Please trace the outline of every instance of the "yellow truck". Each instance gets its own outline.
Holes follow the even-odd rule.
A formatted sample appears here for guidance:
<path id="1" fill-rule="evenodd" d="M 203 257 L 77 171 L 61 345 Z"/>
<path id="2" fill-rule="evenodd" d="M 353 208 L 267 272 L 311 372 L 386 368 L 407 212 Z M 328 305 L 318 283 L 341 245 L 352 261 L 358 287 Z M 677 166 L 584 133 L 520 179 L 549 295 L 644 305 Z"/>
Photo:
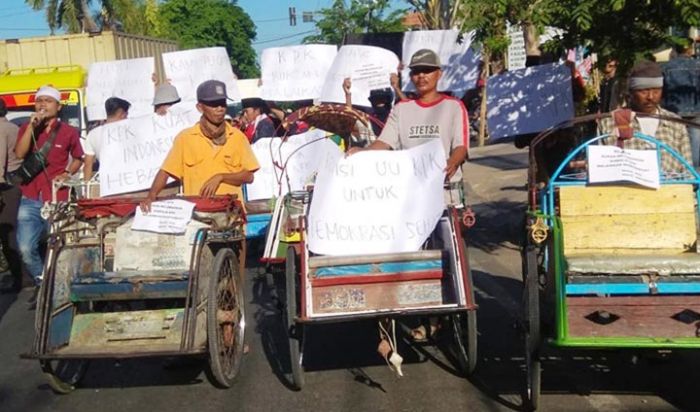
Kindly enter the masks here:
<path id="1" fill-rule="evenodd" d="M 177 42 L 116 32 L 103 32 L 98 34 L 81 33 L 77 34 L 0 40 L 0 98 L 4 100 L 9 109 L 8 118 L 18 124 L 26 121 L 33 110 L 34 102 L 34 93 L 40 86 L 50 84 L 57 88 L 61 93 L 63 108 L 61 115 L 63 121 L 81 130 L 81 135 L 85 137 L 87 130 L 85 111 L 86 104 L 84 90 L 88 67 L 92 62 L 148 57 L 155 57 L 157 78 L 163 79 L 162 53 L 178 50 Z"/>

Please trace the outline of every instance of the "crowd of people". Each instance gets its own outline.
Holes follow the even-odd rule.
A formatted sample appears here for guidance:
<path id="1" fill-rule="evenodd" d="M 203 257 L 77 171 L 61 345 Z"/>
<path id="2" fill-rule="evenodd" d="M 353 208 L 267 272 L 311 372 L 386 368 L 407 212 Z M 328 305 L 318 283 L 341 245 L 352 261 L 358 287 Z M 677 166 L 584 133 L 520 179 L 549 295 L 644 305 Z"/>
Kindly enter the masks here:
<path id="1" fill-rule="evenodd" d="M 23 273 L 27 274 L 35 286 L 41 285 L 43 266 L 43 244 L 48 223 L 42 209 L 55 197 L 58 201 L 67 200 L 68 191 L 63 188 L 52 194 L 53 182 L 67 179 L 80 173 L 87 181 L 95 175 L 102 153 L 102 126 L 92 129 L 82 141 L 77 129 L 60 121 L 61 94 L 52 86 L 43 86 L 35 93 L 35 110 L 28 122 L 18 127 L 7 120 L 5 103 L 0 98 L 0 240 L 10 276 L 6 276 L 3 290 L 16 292 L 22 287 Z M 226 114 L 229 99 L 224 82 L 210 80 L 199 85 L 196 94 L 200 121 L 178 134 L 140 207 L 147 212 L 170 178 L 180 181 L 185 195 L 204 197 L 231 193 L 243 198 L 242 186 L 253 181 L 259 164 L 250 146 L 259 139 L 279 135 L 286 112 L 259 98 L 242 99 L 242 112 L 233 118 Z M 397 74 L 391 74 L 391 88 L 370 91 L 368 114 L 379 121 L 371 127 L 356 125 L 351 136 L 344 136 L 348 155 L 364 150 L 403 150 L 436 139 L 441 140 L 447 159 L 445 193 L 446 203 L 459 203 L 458 188 L 463 178 L 461 169 L 469 154 L 470 119 L 464 102 L 470 103 L 475 95 L 472 89 L 462 100 L 437 91 L 443 67 L 435 51 L 424 49 L 412 55 L 408 68 L 416 93 L 404 95 Z M 680 116 L 697 122 L 700 118 L 700 61 L 692 58 L 692 43 L 676 51 L 678 55 L 663 67 L 653 62 L 640 62 L 629 73 L 626 89 L 628 99 L 621 99 L 623 86 L 617 71 L 617 60 L 611 59 L 604 64 L 597 111 L 607 112 L 625 105 L 637 113 L 658 115 L 662 118 L 639 116 L 629 121 L 632 127 L 667 144 L 697 168 L 700 162 L 700 129 L 680 125 L 663 119 Z M 155 115 L 164 115 L 181 100 L 175 87 L 169 84 L 157 86 L 152 104 Z M 105 101 L 106 124 L 127 118 L 131 104 L 117 96 Z M 678 171 L 683 168 L 676 160 L 664 155 L 661 169 Z M 609 118 L 598 123 L 601 133 L 612 133 L 615 125 Z M 342 83 L 348 106 L 353 107 L 350 78 Z M 572 77 L 575 92 L 584 85 L 573 66 Z M 287 125 L 292 133 L 306 130 L 309 126 L 299 122 Z M 649 144 L 639 141 L 632 148 L 647 148 Z M 35 304 L 36 292 L 29 303 Z"/>

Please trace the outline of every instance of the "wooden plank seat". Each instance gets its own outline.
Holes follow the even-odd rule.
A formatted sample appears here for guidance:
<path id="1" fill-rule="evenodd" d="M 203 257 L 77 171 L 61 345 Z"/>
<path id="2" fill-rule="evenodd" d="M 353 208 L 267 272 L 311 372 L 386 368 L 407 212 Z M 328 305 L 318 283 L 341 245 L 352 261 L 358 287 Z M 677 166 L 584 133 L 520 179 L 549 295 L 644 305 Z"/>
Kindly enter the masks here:
<path id="1" fill-rule="evenodd" d="M 94 272 L 74 277 L 71 282 L 70 291 L 70 298 L 71 302 L 92 301 L 117 300 L 146 299 L 171 298 L 182 298 L 186 297 L 188 286 L 188 272 L 180 273 L 174 273 L 170 271 L 153 271 L 149 272 Z"/>
<path id="2" fill-rule="evenodd" d="M 633 186 L 566 186 L 559 188 L 559 208 L 563 237 L 563 247 L 567 273 L 677 275 L 700 274 L 700 257 L 697 253 L 697 236 L 695 195 L 691 184 L 665 185 L 656 190 Z"/>

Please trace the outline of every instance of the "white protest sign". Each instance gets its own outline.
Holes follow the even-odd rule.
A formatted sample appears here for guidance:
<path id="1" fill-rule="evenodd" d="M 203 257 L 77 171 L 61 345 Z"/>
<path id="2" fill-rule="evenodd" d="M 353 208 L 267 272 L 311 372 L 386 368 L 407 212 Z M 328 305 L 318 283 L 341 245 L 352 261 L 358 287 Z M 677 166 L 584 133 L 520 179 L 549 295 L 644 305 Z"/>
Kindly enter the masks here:
<path id="1" fill-rule="evenodd" d="M 327 75 L 319 101 L 331 103 L 345 103 L 345 96 L 342 85 L 345 78 L 352 78 L 352 103 L 356 105 L 370 107 L 369 94 L 372 89 L 390 88 L 390 73 L 396 73 L 399 63 L 399 59 L 393 52 L 379 47 L 356 45 L 344 45 L 339 51 Z"/>
<path id="2" fill-rule="evenodd" d="M 255 78 L 253 79 L 238 79 L 236 82 L 242 99 L 245 98 L 261 98 L 260 78 Z"/>
<path id="3" fill-rule="evenodd" d="M 603 183 L 625 181 L 656 189 L 660 188 L 658 157 L 658 150 L 636 150 L 622 149 L 616 146 L 590 145 L 588 149 L 588 175 L 589 183 Z"/>
<path id="4" fill-rule="evenodd" d="M 511 71 L 525 68 L 526 64 L 526 54 L 524 32 L 520 26 L 516 25 L 509 25 L 507 32 L 510 41 L 508 47 L 507 55 L 508 59 L 508 70 Z"/>
<path id="5" fill-rule="evenodd" d="M 177 134 L 184 129 L 192 126 L 197 122 L 200 116 L 198 112 L 174 110 L 171 109 L 164 117 L 154 114 L 138 117 L 104 125 L 102 136 L 103 140 L 100 155 L 100 196 L 107 196 L 148 189 L 172 146 L 172 142 Z"/>
<path id="6" fill-rule="evenodd" d="M 196 89 L 203 82 L 209 80 L 218 80 L 224 82 L 226 86 L 228 97 L 236 101 L 242 100 L 236 82 L 236 77 L 233 72 L 230 60 L 225 48 L 221 47 L 213 47 L 165 53 L 162 56 L 166 78 L 177 88 L 179 94 L 183 101 L 196 101 Z"/>
<path id="7" fill-rule="evenodd" d="M 294 46 L 263 49 L 261 57 L 261 97 L 266 100 L 285 101 L 290 101 L 308 99 L 315 99 L 319 97 L 329 70 L 337 54 L 337 49 L 335 45 L 302 45 Z"/>
<path id="8" fill-rule="evenodd" d="M 443 68 L 443 73 L 438 85 L 438 91 L 453 91 L 456 96 L 461 96 L 465 91 L 475 87 L 479 74 L 480 53 L 471 48 L 473 33 L 465 33 L 460 43 L 458 42 L 459 36 L 459 30 L 426 30 L 424 31 L 409 31 L 404 34 L 402 52 L 403 60 L 402 83 L 406 91 L 414 91 L 415 87 L 410 80 L 408 65 L 414 53 L 422 49 L 428 49 L 437 53 Z"/>
<path id="9" fill-rule="evenodd" d="M 354 255 L 417 251 L 434 229 L 445 207 L 443 193 L 444 169 L 446 162 L 444 149 L 438 139 L 407 150 L 395 151 L 366 151 L 347 157 L 341 157 L 335 162 L 325 161 L 317 177 L 308 217 L 308 245 L 311 252 L 328 255 Z"/>
<path id="10" fill-rule="evenodd" d="M 315 128 L 305 133 L 288 137 L 284 143 L 281 138 L 261 138 L 251 146 L 261 167 L 256 171 L 253 183 L 246 185 L 247 200 L 267 199 L 281 196 L 289 191 L 302 190 L 311 180 L 312 176 L 316 173 L 325 159 L 329 157 L 333 159 L 340 157 L 342 153 L 337 145 L 325 137 L 326 132 Z"/>
<path id="11" fill-rule="evenodd" d="M 495 139 L 522 134 L 539 132 L 574 117 L 574 110 L 570 69 L 562 64 L 547 64 L 518 70 L 491 77 L 487 82 L 487 114 L 489 134 L 491 139 Z"/>
<path id="12" fill-rule="evenodd" d="M 139 206 L 136 210 L 131 229 L 137 231 L 144 231 L 160 233 L 181 234 L 185 232 L 188 224 L 191 219 L 195 204 L 181 199 L 171 199 L 151 203 L 151 211 L 145 215 L 141 210 Z"/>
<path id="13" fill-rule="evenodd" d="M 153 57 L 134 59 L 98 62 L 93 63 L 89 66 L 86 92 L 87 110 L 87 116 L 90 121 L 102 120 L 106 119 L 105 100 L 111 97 L 118 97 L 131 102 L 129 113 L 132 116 L 140 116 L 153 111 L 152 104 L 155 88 L 152 78 L 155 68 L 155 61 Z"/>

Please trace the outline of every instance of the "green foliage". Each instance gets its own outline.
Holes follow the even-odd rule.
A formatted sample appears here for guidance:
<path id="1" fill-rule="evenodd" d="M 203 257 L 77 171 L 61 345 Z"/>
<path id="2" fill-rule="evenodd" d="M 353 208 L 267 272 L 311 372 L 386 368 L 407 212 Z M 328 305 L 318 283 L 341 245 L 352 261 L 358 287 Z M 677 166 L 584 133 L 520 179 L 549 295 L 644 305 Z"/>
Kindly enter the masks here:
<path id="1" fill-rule="evenodd" d="M 319 43 L 341 45 L 345 36 L 349 34 L 354 34 L 367 32 L 372 33 L 404 32 L 402 21 L 405 10 L 395 10 L 389 13 L 388 11 L 390 4 L 390 0 L 377 0 L 373 3 L 356 0 L 351 0 L 349 8 L 344 0 L 335 0 L 330 8 L 322 9 L 319 13 L 322 17 L 316 22 L 317 34 L 304 38 L 302 43 Z"/>
<path id="2" fill-rule="evenodd" d="M 64 28 L 69 33 L 78 33 L 84 30 L 93 30 L 98 28 L 90 15 L 90 11 L 89 6 L 92 0 L 25 0 L 26 3 L 35 10 L 45 10 L 47 23 L 52 34 L 59 28 Z M 100 3 L 110 3 L 110 0 L 104 0 Z"/>
<path id="3" fill-rule="evenodd" d="M 192 48 L 222 46 L 226 48 L 231 59 L 232 64 L 237 75 L 242 78 L 251 78 L 259 76 L 259 68 L 256 61 L 256 55 L 251 45 L 251 41 L 256 38 L 256 27 L 246 12 L 233 1 L 219 0 L 165 0 L 159 5 L 160 25 L 159 29 L 164 36 L 178 41 L 181 47 L 185 49 Z"/>

